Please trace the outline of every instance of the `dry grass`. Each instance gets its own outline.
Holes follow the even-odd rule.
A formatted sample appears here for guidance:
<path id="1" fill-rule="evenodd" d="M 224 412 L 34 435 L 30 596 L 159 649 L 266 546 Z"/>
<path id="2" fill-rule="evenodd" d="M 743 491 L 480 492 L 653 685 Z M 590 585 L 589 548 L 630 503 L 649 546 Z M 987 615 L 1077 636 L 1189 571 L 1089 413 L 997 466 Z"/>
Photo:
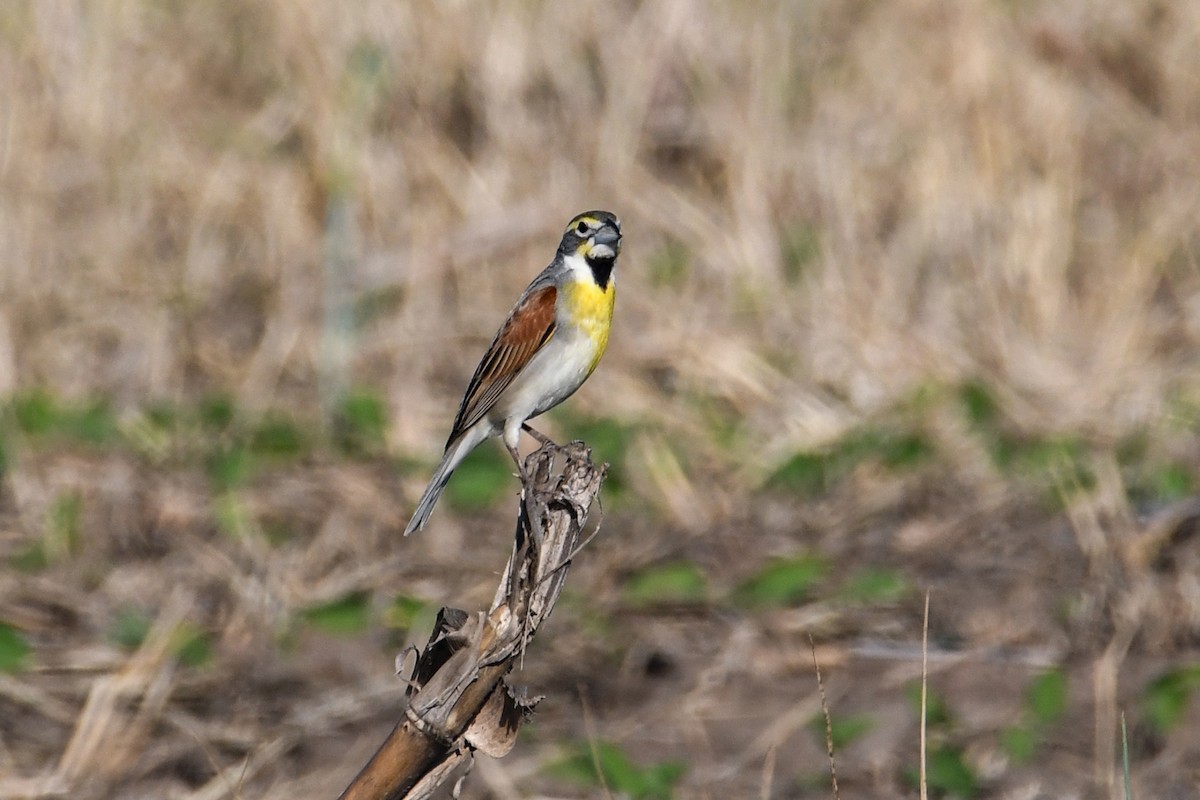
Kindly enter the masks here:
<path id="1" fill-rule="evenodd" d="M 819 770 L 821 743 L 800 730 L 812 701 L 805 633 L 817 636 L 833 710 L 874 709 L 885 721 L 837 760 L 845 797 L 893 794 L 916 755 L 900 686 L 919 672 L 919 659 L 879 657 L 874 640 L 920 641 L 916 598 L 875 611 L 814 604 L 770 616 L 630 611 L 618 600 L 623 579 L 646 564 L 681 558 L 702 565 L 718 595 L 774 556 L 819 551 L 842 577 L 862 563 L 898 565 L 913 583 L 934 588 L 930 631 L 967 655 L 931 653 L 930 688 L 966 710 L 953 731 L 987 786 L 1008 797 L 1111 787 L 1116 715 L 1161 668 L 1195 660 L 1200 617 L 1191 516 L 1156 530 L 1130 498 L 1117 447 L 1134 434 L 1195 468 L 1194 409 L 1200 380 L 1200 6 L 1189 0 L 706 4 L 669 0 L 622 4 L 309 2 L 197 3 L 99 1 L 8 3 L 0 14 L 0 396 L 44 386 L 58 398 L 109 397 L 126 429 L 150 406 L 230 393 L 240 415 L 275 408 L 320 421 L 346 386 L 370 386 L 386 397 L 390 456 L 431 461 L 474 357 L 574 212 L 600 206 L 618 212 L 626 230 L 616 330 L 604 364 L 570 408 L 636 428 L 615 472 L 632 497 L 609 516 L 611 550 L 572 575 L 599 603 L 572 613 L 605 617 L 608 633 L 548 633 L 529 681 L 552 697 L 539 738 L 471 779 L 503 797 L 538 792 L 560 736 L 585 740 L 574 687 L 585 684 L 600 735 L 650 759 L 688 761 L 687 795 L 756 793 L 770 752 L 776 796 L 802 795 L 797 776 Z M 3 576 L 0 617 L 36 644 L 32 671 L 0 678 L 0 797 L 60 791 L 81 796 L 274 796 L 336 792 L 364 758 L 400 688 L 387 673 L 394 641 L 290 633 L 299 610 L 365 590 L 377 607 L 397 592 L 469 608 L 481 605 L 504 544 L 466 548 L 465 521 L 442 508 L 431 535 L 406 543 L 396 537 L 425 472 L 326 454 L 268 471 L 231 496 L 212 489 L 198 458 L 13 442 L 0 502 L 0 556 L 43 539 L 62 497 L 80 497 L 80 545 L 62 544 L 44 572 Z M 937 465 L 912 475 L 862 468 L 815 499 L 758 491 L 781 463 L 896 411 L 938 444 Z M 1037 503 L 1038 491 L 996 468 L 976 434 L 938 399 L 969 380 L 997 397 L 1005 435 L 1085 442 L 1092 483 L 1058 475 L 1065 513 Z M 1034 766 L 1004 763 L 992 740 L 1018 713 L 1031 667 L 1053 662 L 1073 676 L 1068 729 L 1050 735 Z M 1194 745 L 1136 734 L 1133 784 L 1149 797 L 1194 779 Z M 204 669 L 180 665 L 171 644 L 183 620 L 210 635 L 215 655 Z M 154 609 L 155 625 L 132 653 L 105 637 L 128 606 Z M 547 430 L 573 434 L 561 416 Z"/>

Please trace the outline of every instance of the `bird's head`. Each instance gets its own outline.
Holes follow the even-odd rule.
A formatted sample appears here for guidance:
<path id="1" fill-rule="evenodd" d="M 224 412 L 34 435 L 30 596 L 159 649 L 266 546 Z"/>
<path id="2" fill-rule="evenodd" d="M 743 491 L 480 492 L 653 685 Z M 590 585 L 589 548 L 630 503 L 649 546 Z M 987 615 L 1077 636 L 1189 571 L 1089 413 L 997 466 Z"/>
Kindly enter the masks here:
<path id="1" fill-rule="evenodd" d="M 573 218 L 565 230 L 558 251 L 564 256 L 576 255 L 584 257 L 591 266 L 604 265 L 610 266 L 620 251 L 621 235 L 619 219 L 613 214 L 599 209 L 580 214 Z"/>

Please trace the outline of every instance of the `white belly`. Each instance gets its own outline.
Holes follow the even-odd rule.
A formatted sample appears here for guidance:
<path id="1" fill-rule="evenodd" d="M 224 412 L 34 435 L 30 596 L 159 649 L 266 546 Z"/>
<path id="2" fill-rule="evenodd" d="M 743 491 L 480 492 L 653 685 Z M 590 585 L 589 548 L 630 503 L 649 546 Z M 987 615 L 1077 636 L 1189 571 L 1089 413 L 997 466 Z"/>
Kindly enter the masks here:
<path id="1" fill-rule="evenodd" d="M 544 412 L 557 405 L 574 393 L 587 378 L 596 353 L 595 345 L 589 336 L 575 332 L 564 333 L 561 326 L 503 394 L 488 416 L 494 429 L 503 429 L 505 441 L 515 446 L 523 422 Z"/>

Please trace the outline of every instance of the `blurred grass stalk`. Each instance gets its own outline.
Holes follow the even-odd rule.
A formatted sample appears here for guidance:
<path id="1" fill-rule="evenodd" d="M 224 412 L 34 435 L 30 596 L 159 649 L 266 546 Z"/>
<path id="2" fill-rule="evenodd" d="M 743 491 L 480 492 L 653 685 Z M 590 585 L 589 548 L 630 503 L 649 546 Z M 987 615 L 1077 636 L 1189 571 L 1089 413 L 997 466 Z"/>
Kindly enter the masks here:
<path id="1" fill-rule="evenodd" d="M 323 256 L 323 307 L 318 367 L 320 403 L 323 423 L 328 430 L 350 390 L 350 366 L 353 357 L 357 327 L 354 312 L 355 295 L 361 252 L 358 193 L 360 188 L 358 178 L 370 120 L 375 113 L 385 82 L 384 56 L 378 47 L 361 44 L 349 52 L 336 96 L 336 106 L 328 120 L 330 129 L 328 171 L 324 177 L 325 200 Z"/>
<path id="2" fill-rule="evenodd" d="M 357 216 L 358 206 L 349 191 L 334 189 L 328 196 L 325 216 L 323 268 L 323 318 L 320 337 L 319 380 L 320 404 L 323 424 L 329 429 L 350 388 L 349 366 L 354 347 L 355 329 L 353 310 L 354 274 L 358 258 Z"/>

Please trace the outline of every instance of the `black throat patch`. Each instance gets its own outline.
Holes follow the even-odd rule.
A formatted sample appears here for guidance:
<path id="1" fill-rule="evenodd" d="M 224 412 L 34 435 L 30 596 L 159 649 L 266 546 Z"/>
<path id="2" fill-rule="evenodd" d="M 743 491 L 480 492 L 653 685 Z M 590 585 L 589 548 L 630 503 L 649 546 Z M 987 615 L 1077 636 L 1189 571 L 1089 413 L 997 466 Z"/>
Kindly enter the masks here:
<path id="1" fill-rule="evenodd" d="M 587 262 L 599 287 L 606 291 L 611 278 L 613 269 L 615 264 L 615 258 L 596 259 L 588 258 Z"/>

